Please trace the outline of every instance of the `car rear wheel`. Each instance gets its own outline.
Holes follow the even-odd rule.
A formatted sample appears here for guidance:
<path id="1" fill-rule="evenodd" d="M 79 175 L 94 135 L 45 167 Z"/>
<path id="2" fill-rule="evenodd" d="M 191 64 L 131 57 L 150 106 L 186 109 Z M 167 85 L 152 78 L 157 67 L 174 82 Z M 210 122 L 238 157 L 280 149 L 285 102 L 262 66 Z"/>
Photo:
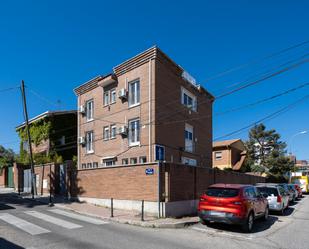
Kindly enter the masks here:
<path id="1" fill-rule="evenodd" d="M 201 218 L 200 219 L 200 223 L 203 225 L 209 226 L 210 222 Z"/>
<path id="2" fill-rule="evenodd" d="M 246 221 L 242 226 L 242 230 L 247 233 L 250 233 L 252 231 L 254 222 L 254 216 L 252 212 L 248 215 L 248 217 Z"/>

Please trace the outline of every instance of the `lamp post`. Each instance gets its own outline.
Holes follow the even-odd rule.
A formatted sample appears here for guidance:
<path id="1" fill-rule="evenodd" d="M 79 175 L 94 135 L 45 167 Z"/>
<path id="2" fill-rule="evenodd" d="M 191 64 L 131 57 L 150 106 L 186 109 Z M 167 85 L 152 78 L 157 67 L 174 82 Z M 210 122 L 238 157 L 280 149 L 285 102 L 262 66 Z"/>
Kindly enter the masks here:
<path id="1" fill-rule="evenodd" d="M 295 137 L 299 135 L 305 134 L 309 131 L 306 130 L 296 133 L 290 137 L 289 143 L 290 149 L 290 154 L 294 153 L 292 151 L 292 142 Z"/>

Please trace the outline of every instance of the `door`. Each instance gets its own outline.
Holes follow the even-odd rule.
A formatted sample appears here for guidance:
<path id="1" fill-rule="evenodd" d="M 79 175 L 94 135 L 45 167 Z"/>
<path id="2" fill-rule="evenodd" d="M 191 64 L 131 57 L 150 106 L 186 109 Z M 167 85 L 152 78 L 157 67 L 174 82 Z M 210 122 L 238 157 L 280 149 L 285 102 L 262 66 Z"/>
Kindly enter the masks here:
<path id="1" fill-rule="evenodd" d="M 14 180 L 13 171 L 13 167 L 8 167 L 8 171 L 6 172 L 8 172 L 7 179 L 7 185 L 9 188 L 13 188 L 14 186 L 14 182 L 13 178 Z"/>
<path id="2" fill-rule="evenodd" d="M 28 169 L 23 171 L 24 173 L 24 185 L 23 192 L 30 193 L 31 193 L 31 169 Z"/>

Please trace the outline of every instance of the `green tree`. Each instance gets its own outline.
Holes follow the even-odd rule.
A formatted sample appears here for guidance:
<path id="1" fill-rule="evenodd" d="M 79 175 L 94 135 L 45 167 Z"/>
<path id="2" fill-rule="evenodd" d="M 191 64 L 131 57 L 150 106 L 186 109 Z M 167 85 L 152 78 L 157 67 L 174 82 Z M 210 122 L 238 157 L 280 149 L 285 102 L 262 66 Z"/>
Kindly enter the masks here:
<path id="1" fill-rule="evenodd" d="M 9 165 L 12 165 L 14 161 L 15 155 L 14 151 L 11 149 L 7 149 L 0 145 L 0 169 Z"/>
<path id="2" fill-rule="evenodd" d="M 287 156 L 286 158 L 286 143 L 280 140 L 281 137 L 279 133 L 277 133 L 275 129 L 267 130 L 265 125 L 261 123 L 253 127 L 249 132 L 249 140 L 245 144 L 247 150 L 247 154 L 246 167 L 250 167 L 251 171 L 260 172 L 264 172 L 272 175 L 281 176 L 290 171 L 293 166 L 293 164 Z"/>

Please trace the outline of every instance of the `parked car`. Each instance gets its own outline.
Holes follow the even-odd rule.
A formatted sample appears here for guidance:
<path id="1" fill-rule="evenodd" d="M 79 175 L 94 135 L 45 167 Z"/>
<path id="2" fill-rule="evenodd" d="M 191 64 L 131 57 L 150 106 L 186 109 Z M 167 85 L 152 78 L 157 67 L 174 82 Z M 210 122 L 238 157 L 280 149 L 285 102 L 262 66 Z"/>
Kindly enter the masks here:
<path id="1" fill-rule="evenodd" d="M 289 187 L 287 183 L 279 183 L 278 185 L 282 187 L 287 192 L 289 196 L 289 203 L 293 202 L 294 200 L 295 202 L 295 192 Z"/>
<path id="2" fill-rule="evenodd" d="M 209 225 L 211 222 L 215 222 L 241 225 L 243 230 L 246 232 L 251 232 L 254 224 L 254 220 L 258 218 L 268 219 L 269 209 L 267 199 L 260 194 L 256 187 L 251 185 L 231 184 L 214 184 L 209 187 L 204 194 L 201 195 L 198 207 L 198 214 L 200 218 L 200 222 L 205 225 Z"/>
<path id="3" fill-rule="evenodd" d="M 289 195 L 281 186 L 274 184 L 266 184 L 262 185 L 258 185 L 257 188 L 263 196 L 267 196 L 268 203 L 269 207 L 269 210 L 274 211 L 281 212 L 279 213 L 284 214 L 284 212 L 288 206 L 289 202 Z"/>
<path id="4" fill-rule="evenodd" d="M 295 187 L 294 184 L 288 184 L 289 191 L 290 190 L 293 194 L 293 200 L 291 201 L 295 202 L 297 200 L 298 196 L 298 192 Z"/>
<path id="5" fill-rule="evenodd" d="M 294 184 L 295 187 L 298 192 L 298 198 L 302 198 L 303 196 L 302 195 L 302 191 L 301 187 L 297 184 Z"/>

